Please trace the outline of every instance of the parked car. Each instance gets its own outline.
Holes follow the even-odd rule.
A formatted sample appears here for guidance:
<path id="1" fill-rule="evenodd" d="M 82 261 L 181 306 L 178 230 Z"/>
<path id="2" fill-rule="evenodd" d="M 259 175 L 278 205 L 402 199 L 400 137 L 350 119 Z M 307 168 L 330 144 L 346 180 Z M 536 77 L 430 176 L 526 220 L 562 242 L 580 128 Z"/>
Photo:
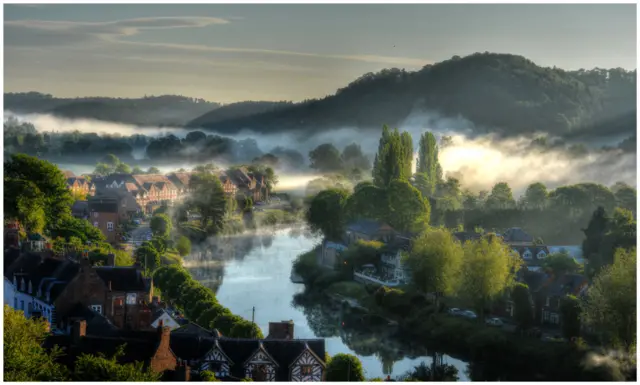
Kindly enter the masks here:
<path id="1" fill-rule="evenodd" d="M 142 223 L 141 219 L 134 219 L 134 220 L 133 222 L 137 225 L 141 225 Z"/>
<path id="2" fill-rule="evenodd" d="M 474 312 L 470 310 L 467 310 L 460 313 L 463 317 L 471 319 L 476 319 L 477 317 L 478 316 Z"/>
<path id="3" fill-rule="evenodd" d="M 449 314 L 454 315 L 460 315 L 460 309 L 456 308 L 452 308 L 448 310 Z"/>
<path id="4" fill-rule="evenodd" d="M 501 327 L 505 324 L 504 323 L 501 319 L 497 318 L 490 318 L 485 321 L 487 325 L 492 326 Z"/>

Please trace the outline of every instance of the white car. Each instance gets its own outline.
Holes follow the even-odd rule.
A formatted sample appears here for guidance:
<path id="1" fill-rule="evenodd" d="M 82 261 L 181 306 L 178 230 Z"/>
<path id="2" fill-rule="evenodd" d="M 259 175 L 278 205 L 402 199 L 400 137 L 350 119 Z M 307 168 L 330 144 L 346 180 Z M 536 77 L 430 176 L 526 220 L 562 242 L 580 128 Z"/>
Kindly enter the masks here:
<path id="1" fill-rule="evenodd" d="M 474 311 L 467 310 L 460 313 L 460 314 L 466 318 L 472 319 L 476 319 L 477 317 L 477 316 Z"/>
<path id="2" fill-rule="evenodd" d="M 456 308 L 452 308 L 448 310 L 449 314 L 454 315 L 459 315 L 460 313 L 460 309 Z"/>
<path id="3" fill-rule="evenodd" d="M 485 321 L 487 325 L 499 327 L 501 327 L 505 324 L 504 323 L 501 319 L 497 318 L 490 318 Z"/>

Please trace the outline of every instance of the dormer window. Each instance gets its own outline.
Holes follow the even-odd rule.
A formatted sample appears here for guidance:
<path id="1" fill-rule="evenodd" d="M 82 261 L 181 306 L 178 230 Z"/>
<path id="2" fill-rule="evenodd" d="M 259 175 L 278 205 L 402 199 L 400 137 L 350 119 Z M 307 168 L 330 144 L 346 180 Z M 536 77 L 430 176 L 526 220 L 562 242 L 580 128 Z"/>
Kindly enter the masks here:
<path id="1" fill-rule="evenodd" d="M 528 260 L 532 259 L 532 254 L 530 250 L 528 249 L 526 249 L 522 255 L 523 257 L 523 259 Z"/>
<path id="2" fill-rule="evenodd" d="M 539 259 L 543 259 L 546 258 L 547 255 L 546 254 L 542 249 L 537 255 L 538 260 Z"/>

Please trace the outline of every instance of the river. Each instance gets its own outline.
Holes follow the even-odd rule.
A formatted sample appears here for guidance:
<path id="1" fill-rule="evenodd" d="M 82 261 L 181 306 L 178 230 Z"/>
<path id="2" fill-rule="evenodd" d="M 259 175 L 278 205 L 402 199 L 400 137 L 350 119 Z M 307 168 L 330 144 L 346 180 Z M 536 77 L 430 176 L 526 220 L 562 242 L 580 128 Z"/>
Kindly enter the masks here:
<path id="1" fill-rule="evenodd" d="M 345 331 L 341 326 L 340 315 L 325 307 L 310 305 L 303 306 L 294 304 L 294 295 L 304 292 L 304 285 L 292 283 L 290 277 L 292 263 L 299 254 L 310 250 L 321 240 L 289 230 L 279 230 L 244 238 L 242 252 L 238 254 L 236 246 L 233 253 L 217 245 L 218 255 L 216 261 L 189 259 L 185 264 L 195 278 L 216 290 L 218 301 L 234 313 L 250 320 L 255 306 L 255 321 L 267 336 L 269 321 L 293 320 L 295 338 L 325 338 L 327 352 L 332 356 L 338 353 L 347 353 L 357 355 L 362 362 L 366 378 L 383 377 L 389 375 L 393 378 L 406 373 L 422 362 L 431 363 L 431 357 L 423 350 L 401 344 L 384 335 L 357 331 Z M 445 355 L 442 362 L 456 366 L 460 381 L 469 381 L 466 362 Z"/>

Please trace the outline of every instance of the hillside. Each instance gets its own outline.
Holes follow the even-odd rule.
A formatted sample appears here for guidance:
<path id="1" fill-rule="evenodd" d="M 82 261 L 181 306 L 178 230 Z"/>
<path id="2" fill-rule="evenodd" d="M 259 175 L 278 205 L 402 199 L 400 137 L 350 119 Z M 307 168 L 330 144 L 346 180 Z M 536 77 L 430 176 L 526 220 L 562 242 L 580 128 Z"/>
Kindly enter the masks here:
<path id="1" fill-rule="evenodd" d="M 82 118 L 116 122 L 144 126 L 149 125 L 158 126 L 162 125 L 166 126 L 183 125 L 195 117 L 219 107 L 219 104 L 181 96 L 171 95 L 155 96 L 135 99 L 98 97 L 84 98 L 59 98 L 35 92 L 27 93 L 4 93 L 4 109 L 19 113 L 46 113 L 65 118 Z"/>
<path id="2" fill-rule="evenodd" d="M 290 102 L 249 101 L 235 103 L 227 104 L 206 113 L 188 123 L 188 127 L 199 127 L 203 125 L 208 125 L 231 119 L 235 119 L 240 117 L 263 113 L 291 106 L 294 104 Z"/>
<path id="3" fill-rule="evenodd" d="M 463 58 L 457 57 L 412 72 L 396 69 L 387 69 L 375 74 L 369 72 L 327 98 L 306 101 L 281 109 L 218 121 L 198 120 L 200 128 L 230 133 L 246 128 L 259 132 L 302 130 L 313 132 L 340 127 L 354 127 L 379 130 L 383 123 L 397 127 L 410 116 L 415 117 L 427 112 L 435 112 L 448 117 L 462 116 L 480 127 L 508 135 L 544 131 L 559 135 L 571 133 L 625 115 L 636 113 L 636 71 L 628 72 L 621 69 L 580 71 L 566 71 L 559 69 L 541 67 L 523 57 L 508 54 L 478 53 Z"/>

